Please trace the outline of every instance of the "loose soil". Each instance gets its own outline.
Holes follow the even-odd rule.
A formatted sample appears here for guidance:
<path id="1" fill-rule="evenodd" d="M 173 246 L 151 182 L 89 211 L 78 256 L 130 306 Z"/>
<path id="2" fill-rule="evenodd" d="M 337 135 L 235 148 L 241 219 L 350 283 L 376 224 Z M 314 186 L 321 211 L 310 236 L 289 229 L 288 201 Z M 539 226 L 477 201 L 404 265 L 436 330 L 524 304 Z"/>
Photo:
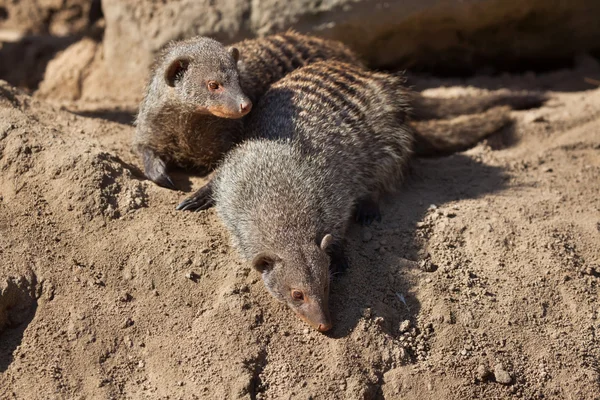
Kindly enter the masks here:
<path id="1" fill-rule="evenodd" d="M 335 328 L 326 336 L 310 328 L 267 294 L 259 275 L 240 260 L 214 210 L 195 213 L 175 211 L 175 205 L 188 193 L 165 190 L 145 181 L 130 146 L 134 130 L 127 108 L 107 110 L 107 104 L 58 104 L 27 95 L 2 82 L 0 93 L 0 398 L 5 399 L 401 399 L 448 399 L 513 398 L 599 399 L 600 391 L 600 91 L 589 78 L 600 79 L 600 66 L 589 58 L 574 69 L 536 75 L 485 77 L 460 80 L 413 77 L 412 82 L 430 96 L 449 97 L 500 88 L 543 89 L 550 100 L 539 109 L 513 112 L 515 124 L 465 152 L 442 158 L 414 160 L 404 189 L 384 202 L 383 221 L 367 228 L 353 226 L 349 243 L 351 268 L 332 284 L 331 307 Z M 188 192 L 199 187 L 204 179 L 179 171 L 176 182 Z"/>

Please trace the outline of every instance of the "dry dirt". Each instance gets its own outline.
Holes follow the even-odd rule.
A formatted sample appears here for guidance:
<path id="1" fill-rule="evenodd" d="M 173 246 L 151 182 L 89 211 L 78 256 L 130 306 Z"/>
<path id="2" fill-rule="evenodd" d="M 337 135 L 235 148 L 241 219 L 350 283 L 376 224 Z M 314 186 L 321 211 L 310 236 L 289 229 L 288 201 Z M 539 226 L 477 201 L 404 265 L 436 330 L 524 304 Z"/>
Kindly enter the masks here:
<path id="1" fill-rule="evenodd" d="M 547 89 L 550 99 L 542 108 L 512 113 L 516 124 L 466 152 L 443 158 L 414 160 L 411 174 L 402 191 L 383 206 L 383 221 L 368 228 L 353 227 L 350 236 L 351 269 L 332 284 L 331 306 L 335 327 L 328 336 L 314 332 L 268 295 L 257 273 L 241 262 L 228 243 L 228 235 L 213 210 L 199 213 L 176 212 L 174 207 L 187 193 L 164 190 L 144 180 L 130 147 L 133 131 L 127 112 L 81 111 L 98 105 L 74 104 L 61 106 L 21 93 L 4 83 L 0 85 L 0 393 L 1 399 L 376 399 L 440 399 L 513 398 L 600 399 L 600 91 L 590 78 L 600 79 L 600 66 L 592 59 L 584 59 L 577 68 L 540 75 L 479 77 L 468 80 L 413 78 L 416 87 L 433 96 L 452 96 L 497 87 Z M 178 183 L 189 191 L 200 186 L 203 179 L 179 172 Z M 125 124 L 92 117 L 103 116 Z"/>

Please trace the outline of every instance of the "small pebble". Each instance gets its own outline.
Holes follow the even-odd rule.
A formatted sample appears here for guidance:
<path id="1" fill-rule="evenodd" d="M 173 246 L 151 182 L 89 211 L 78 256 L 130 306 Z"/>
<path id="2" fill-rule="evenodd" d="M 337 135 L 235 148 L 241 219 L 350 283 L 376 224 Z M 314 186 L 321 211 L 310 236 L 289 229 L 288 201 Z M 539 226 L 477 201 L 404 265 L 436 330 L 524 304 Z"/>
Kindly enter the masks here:
<path id="1" fill-rule="evenodd" d="M 407 332 L 410 328 L 410 320 L 405 320 L 400 323 L 399 329 L 401 333 Z"/>
<path id="2" fill-rule="evenodd" d="M 491 373 L 491 372 L 488 367 L 482 364 L 481 364 L 477 367 L 476 374 L 476 378 L 480 380 L 481 381 L 483 381 L 487 379 Z"/>
<path id="3" fill-rule="evenodd" d="M 119 301 L 124 302 L 128 302 L 132 300 L 132 295 L 126 292 L 120 295 L 122 296 L 119 297 Z"/>
<path id="4" fill-rule="evenodd" d="M 185 275 L 186 278 L 193 281 L 193 282 L 197 282 L 197 281 L 199 277 L 196 273 L 192 271 L 187 271 Z"/>
<path id="5" fill-rule="evenodd" d="M 511 383 L 512 379 L 510 375 L 505 369 L 502 363 L 499 363 L 494 366 L 494 374 L 496 382 L 507 385 Z"/>
<path id="6" fill-rule="evenodd" d="M 362 236 L 362 240 L 365 242 L 367 242 L 371 240 L 372 238 L 372 233 L 369 231 L 365 231 Z"/>

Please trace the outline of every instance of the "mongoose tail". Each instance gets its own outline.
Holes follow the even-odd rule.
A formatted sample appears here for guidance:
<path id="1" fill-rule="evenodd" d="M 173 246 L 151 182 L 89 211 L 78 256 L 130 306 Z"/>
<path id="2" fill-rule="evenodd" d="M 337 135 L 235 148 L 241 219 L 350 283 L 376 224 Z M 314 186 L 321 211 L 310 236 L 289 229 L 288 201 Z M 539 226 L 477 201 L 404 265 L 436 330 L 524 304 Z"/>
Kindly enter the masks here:
<path id="1" fill-rule="evenodd" d="M 412 97 L 411 102 L 413 108 L 412 115 L 413 120 L 418 121 L 440 119 L 446 119 L 462 115 L 482 113 L 499 106 L 507 106 L 514 110 L 522 110 L 540 107 L 548 100 L 547 96 L 541 93 L 528 91 L 512 91 L 505 89 L 482 95 L 474 96 L 466 95 L 453 98 L 443 98 L 424 96 L 419 93 L 414 93 Z"/>
<path id="2" fill-rule="evenodd" d="M 446 120 L 413 121 L 409 123 L 415 129 L 415 155 L 420 156 L 441 156 L 465 150 L 473 146 L 486 137 L 500 130 L 511 122 L 510 109 L 507 105 L 493 108 L 482 113 L 470 115 L 464 115 Z"/>

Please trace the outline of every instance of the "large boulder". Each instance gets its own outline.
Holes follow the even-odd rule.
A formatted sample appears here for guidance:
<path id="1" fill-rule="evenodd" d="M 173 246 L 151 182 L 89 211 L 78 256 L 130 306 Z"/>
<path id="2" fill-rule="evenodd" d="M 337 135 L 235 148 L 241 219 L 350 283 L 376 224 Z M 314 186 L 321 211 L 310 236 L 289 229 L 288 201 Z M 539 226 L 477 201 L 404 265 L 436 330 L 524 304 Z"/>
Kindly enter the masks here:
<path id="1" fill-rule="evenodd" d="M 157 51 L 168 41 L 198 35 L 207 35 L 228 43 L 250 37 L 259 36 L 291 28 L 343 41 L 360 53 L 372 67 L 425 69 L 446 72 L 492 66 L 503 69 L 522 69 L 535 63 L 535 67 L 553 66 L 578 53 L 600 48 L 600 26 L 595 19 L 600 13 L 600 2 L 593 0 L 576 0 L 569 2 L 554 0 L 511 1 L 503 0 L 448 0 L 444 1 L 398 0 L 379 2 L 364 0 L 301 0 L 292 2 L 235 0 L 217 2 L 210 0 L 177 0 L 166 2 L 155 0 L 137 0 L 133 1 L 103 0 L 102 5 L 106 23 L 103 46 L 96 48 L 103 53 L 97 59 L 98 65 L 83 83 L 94 88 L 88 92 L 98 96 L 135 101 L 140 99 L 148 69 Z"/>

